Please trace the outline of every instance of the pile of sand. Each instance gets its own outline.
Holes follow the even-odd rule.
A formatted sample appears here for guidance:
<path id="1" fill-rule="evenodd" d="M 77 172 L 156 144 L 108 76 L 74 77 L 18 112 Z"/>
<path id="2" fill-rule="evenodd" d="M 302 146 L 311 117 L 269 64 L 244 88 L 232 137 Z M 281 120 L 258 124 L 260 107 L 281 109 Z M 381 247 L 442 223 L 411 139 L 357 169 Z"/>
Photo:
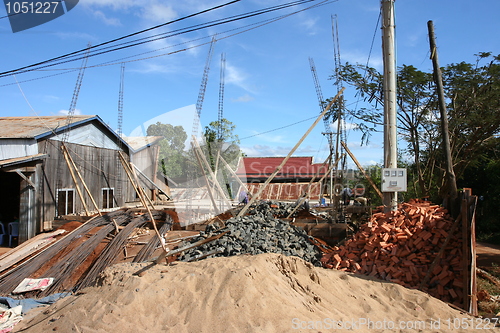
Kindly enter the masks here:
<path id="1" fill-rule="evenodd" d="M 96 286 L 84 289 L 80 295 L 66 297 L 42 311 L 34 318 L 21 322 L 15 330 L 25 327 L 24 332 L 259 332 L 326 332 L 342 326 L 361 332 L 465 332 L 469 329 L 455 329 L 454 324 L 469 316 L 422 292 L 405 288 L 397 284 L 343 272 L 315 267 L 302 259 L 275 254 L 261 254 L 254 256 L 238 256 L 207 259 L 191 263 L 179 262 L 172 266 L 159 265 L 144 269 L 146 264 L 119 264 L 106 269 Z M 440 328 L 430 326 L 437 325 L 436 320 L 440 320 Z M 133 274 L 142 271 L 139 275 Z"/>

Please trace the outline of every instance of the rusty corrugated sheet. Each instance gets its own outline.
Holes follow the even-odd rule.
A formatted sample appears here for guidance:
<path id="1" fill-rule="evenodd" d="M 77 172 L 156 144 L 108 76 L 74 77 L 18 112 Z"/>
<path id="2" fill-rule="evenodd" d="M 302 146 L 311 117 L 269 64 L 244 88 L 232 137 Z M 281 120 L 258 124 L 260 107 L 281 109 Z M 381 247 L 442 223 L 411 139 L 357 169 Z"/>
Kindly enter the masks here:
<path id="1" fill-rule="evenodd" d="M 264 200 L 297 200 L 307 188 L 308 184 L 306 183 L 270 183 L 267 187 L 260 195 L 259 199 Z M 310 194 L 309 199 L 312 200 L 319 200 L 320 196 L 320 183 L 312 183 L 309 193 Z M 251 195 L 255 195 L 259 190 L 263 183 L 248 183 L 246 185 Z"/>
<path id="2" fill-rule="evenodd" d="M 44 116 L 40 117 L 0 117 L 0 138 L 34 138 L 41 135 L 66 126 L 68 120 L 68 116 Z M 74 123 L 86 120 L 96 116 L 88 115 L 73 115 L 71 123 Z"/>
<path id="3" fill-rule="evenodd" d="M 162 136 L 147 136 L 143 137 L 123 137 L 123 138 L 132 149 L 136 152 L 141 149 L 153 144 L 155 144 L 165 137 Z"/>

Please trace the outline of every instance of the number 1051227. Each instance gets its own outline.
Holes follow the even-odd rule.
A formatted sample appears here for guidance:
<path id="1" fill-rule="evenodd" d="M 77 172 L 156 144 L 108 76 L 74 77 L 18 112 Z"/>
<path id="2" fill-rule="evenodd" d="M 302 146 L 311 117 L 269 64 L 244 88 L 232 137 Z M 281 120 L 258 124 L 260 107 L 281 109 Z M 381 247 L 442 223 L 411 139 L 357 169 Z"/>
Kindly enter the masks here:
<path id="1" fill-rule="evenodd" d="M 29 2 L 25 1 L 21 2 L 17 1 L 10 1 L 5 3 L 6 9 L 8 15 L 15 14 L 24 14 L 28 13 L 37 14 L 51 14 L 55 13 L 57 8 L 61 1 L 43 2 Z"/>

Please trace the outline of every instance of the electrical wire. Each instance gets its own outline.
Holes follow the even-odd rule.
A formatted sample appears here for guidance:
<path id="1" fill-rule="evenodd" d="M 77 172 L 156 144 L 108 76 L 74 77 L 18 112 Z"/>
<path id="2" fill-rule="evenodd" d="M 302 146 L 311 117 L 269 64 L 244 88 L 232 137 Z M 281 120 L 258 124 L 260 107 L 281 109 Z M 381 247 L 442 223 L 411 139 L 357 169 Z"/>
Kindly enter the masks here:
<path id="1" fill-rule="evenodd" d="M 231 17 L 181 29 L 175 30 L 175 33 L 169 33 L 168 35 L 154 38 L 148 37 L 148 40 L 142 40 L 119 44 L 119 47 L 99 49 L 95 50 L 96 48 L 142 33 L 184 20 L 221 7 L 237 2 L 242 0 L 235 0 L 228 3 L 177 19 L 166 23 L 131 34 L 117 38 L 113 40 L 96 45 L 91 47 L 92 52 L 89 57 L 100 55 L 156 41 L 207 28 L 236 21 L 255 16 L 313 1 L 316 0 L 301 0 L 288 3 L 278 6 L 270 7 L 260 10 L 244 14 L 236 15 L 236 17 Z M 41 62 L 0 73 L 0 78 L 14 73 L 18 74 L 53 66 L 73 61 L 79 60 L 85 57 L 78 54 L 88 50 L 88 48 L 76 51 Z M 69 58 L 65 60 L 62 59 Z"/>
<path id="2" fill-rule="evenodd" d="M 217 36 L 219 41 L 228 38 L 233 37 L 239 34 L 250 31 L 285 18 L 310 9 L 329 4 L 339 0 L 326 0 L 318 4 L 284 15 L 279 16 L 247 25 L 242 27 L 230 29 L 223 32 L 195 39 L 169 46 L 121 58 L 95 65 L 84 67 L 87 68 L 94 68 L 108 66 L 113 66 L 119 64 L 139 61 L 151 59 L 158 57 L 172 55 L 209 44 L 211 41 L 206 42 L 170 52 L 148 57 L 125 61 L 124 60 L 136 57 L 141 55 L 148 54 L 161 50 L 187 44 L 204 39 L 208 39 Z M 65 69 L 33 69 L 29 71 L 38 71 L 61 70 L 66 72 L 48 75 L 36 78 L 20 81 L 21 83 L 28 82 L 64 74 L 71 72 L 81 70 L 78 68 L 67 68 Z M 243 30 L 221 38 L 220 35 L 240 30 Z M 0 86 L 1 87 L 12 85 L 16 83 L 8 83 Z"/>

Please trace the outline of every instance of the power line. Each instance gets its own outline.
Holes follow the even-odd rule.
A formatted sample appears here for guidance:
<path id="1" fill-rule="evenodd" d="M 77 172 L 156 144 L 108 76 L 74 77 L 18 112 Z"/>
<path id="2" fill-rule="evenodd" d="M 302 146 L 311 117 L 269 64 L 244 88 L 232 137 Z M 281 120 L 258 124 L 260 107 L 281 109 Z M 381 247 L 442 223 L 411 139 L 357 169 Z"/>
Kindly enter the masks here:
<path id="1" fill-rule="evenodd" d="M 90 48 L 93 49 L 127 38 L 143 33 L 171 24 L 193 17 L 197 16 L 201 14 L 209 12 L 213 10 L 218 9 L 237 2 L 242 0 L 234 0 L 227 3 L 217 6 L 186 16 L 149 28 L 130 34 L 129 34 L 94 46 Z M 60 56 L 38 63 L 1 73 L 0 74 L 1 75 L 19 71 L 27 68 L 36 66 L 53 61 L 76 54 L 85 52 L 89 49 L 85 48 L 80 50 L 76 51 Z"/>
<path id="2" fill-rule="evenodd" d="M 304 122 L 317 118 L 317 116 L 314 116 L 312 117 L 298 121 L 294 123 L 293 123 L 277 128 L 266 131 L 242 138 L 238 139 L 241 140 L 239 141 L 251 138 L 257 136 L 265 134 L 276 131 L 290 127 L 298 124 Z M 356 104 L 356 102 L 352 102 L 354 103 L 347 104 L 346 106 L 350 106 L 351 105 Z"/>
<path id="3" fill-rule="evenodd" d="M 163 56 L 166 56 L 182 52 L 209 44 L 211 42 L 207 42 L 195 45 L 189 47 L 158 55 L 142 58 L 126 61 L 122 60 L 128 59 L 142 55 L 152 53 L 161 50 L 178 46 L 213 37 L 216 34 L 202 37 L 162 48 L 140 53 L 134 55 L 113 60 L 99 64 L 85 67 L 88 68 L 92 68 L 117 65 L 117 64 L 140 61 Z M 325 1 L 309 7 L 284 15 L 279 16 L 240 27 L 227 30 L 221 33 L 217 33 L 218 37 L 218 40 L 229 38 L 245 32 L 247 32 L 296 14 L 310 9 L 326 5 L 339 0 L 325 0 Z M 58 70 L 67 72 L 48 75 L 18 82 L 23 83 L 51 77 L 68 73 L 74 71 L 80 70 L 76 68 L 56 69 L 47 69 L 35 68 L 24 72 L 39 71 Z M 240 31 L 224 37 L 220 37 L 221 34 L 225 34 L 237 30 L 243 30 Z M 12 85 L 16 83 L 10 83 L 8 84 L 0 85 L 0 87 Z M 245 30 L 242 29 L 248 28 Z M 315 0 L 308 0 L 313 1 Z"/>
<path id="4" fill-rule="evenodd" d="M 152 36 L 158 38 L 146 37 L 149 39 L 145 40 L 145 38 L 116 45 L 111 48 L 96 49 L 105 45 L 146 32 L 196 16 L 209 11 L 223 7 L 242 0 L 235 0 L 228 3 L 221 5 L 193 14 L 153 27 L 131 34 L 124 36 L 96 45 L 91 48 L 95 51 L 88 56 L 94 56 L 116 51 L 143 44 L 184 34 L 211 27 L 236 21 L 255 16 L 313 1 L 316 0 L 300 0 L 273 7 L 269 7 L 264 9 L 210 22 L 176 30 L 174 32 L 164 33 L 162 37 Z M 87 49 L 82 49 L 41 62 L 0 73 L 0 78 L 14 73 L 18 74 L 53 66 L 82 59 L 84 56 L 78 55 Z M 42 66 L 37 68 L 32 67 Z M 65 60 L 65 58 L 71 58 Z M 57 62 L 54 61 L 61 60 Z"/>

